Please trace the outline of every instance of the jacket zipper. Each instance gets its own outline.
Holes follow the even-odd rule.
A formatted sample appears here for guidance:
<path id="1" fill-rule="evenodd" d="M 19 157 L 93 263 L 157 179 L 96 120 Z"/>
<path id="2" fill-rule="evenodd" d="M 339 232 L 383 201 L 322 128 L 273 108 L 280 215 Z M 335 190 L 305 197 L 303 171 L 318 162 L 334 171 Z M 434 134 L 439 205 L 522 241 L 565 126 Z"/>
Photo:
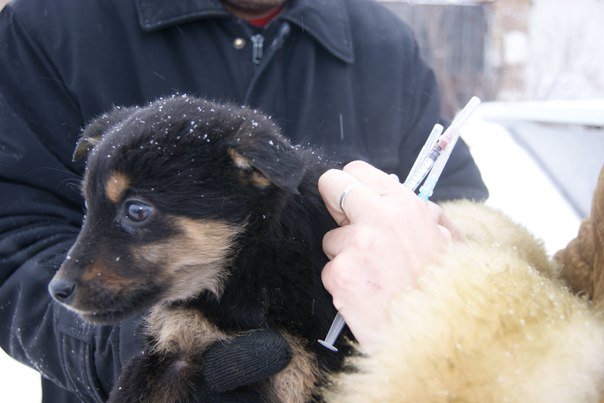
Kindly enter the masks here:
<path id="1" fill-rule="evenodd" d="M 290 26 L 288 22 L 284 22 L 280 27 L 276 36 L 267 50 L 265 57 L 263 53 L 264 37 L 262 34 L 255 34 L 250 37 L 253 45 L 253 50 L 252 61 L 255 67 L 254 66 L 255 73 L 247 89 L 243 100 L 243 104 L 249 105 L 250 96 L 264 70 L 265 70 L 277 51 L 281 48 L 290 32 Z"/>
<path id="2" fill-rule="evenodd" d="M 252 59 L 253 64 L 260 64 L 261 61 L 263 57 L 263 50 L 264 38 L 262 34 L 256 34 L 250 37 L 253 44 L 253 48 Z"/>

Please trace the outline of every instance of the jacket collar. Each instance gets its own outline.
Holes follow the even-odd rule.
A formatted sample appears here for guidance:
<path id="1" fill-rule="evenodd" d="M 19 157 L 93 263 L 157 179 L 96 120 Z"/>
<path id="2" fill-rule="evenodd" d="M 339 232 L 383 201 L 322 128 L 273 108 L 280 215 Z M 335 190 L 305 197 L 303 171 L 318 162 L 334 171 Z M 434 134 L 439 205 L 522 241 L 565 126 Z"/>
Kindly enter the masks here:
<path id="1" fill-rule="evenodd" d="M 318 42 L 335 56 L 348 63 L 352 63 L 354 58 L 349 19 L 344 0 L 288 0 L 289 5 L 278 18 L 290 22 L 314 37 Z M 150 32 L 187 22 L 209 18 L 226 18 L 231 15 L 223 6 L 220 0 L 135 0 L 140 25 L 143 30 Z"/>

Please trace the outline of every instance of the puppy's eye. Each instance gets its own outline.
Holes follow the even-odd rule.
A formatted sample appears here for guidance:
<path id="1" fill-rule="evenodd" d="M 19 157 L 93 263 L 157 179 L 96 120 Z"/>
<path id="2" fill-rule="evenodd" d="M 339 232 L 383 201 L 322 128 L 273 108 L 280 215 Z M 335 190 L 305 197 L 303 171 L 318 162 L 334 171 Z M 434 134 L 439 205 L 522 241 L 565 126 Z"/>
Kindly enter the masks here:
<path id="1" fill-rule="evenodd" d="M 147 204 L 143 203 L 139 201 L 129 201 L 126 205 L 125 214 L 127 218 L 131 221 L 135 223 L 142 223 L 150 218 L 153 213 L 153 207 Z"/>

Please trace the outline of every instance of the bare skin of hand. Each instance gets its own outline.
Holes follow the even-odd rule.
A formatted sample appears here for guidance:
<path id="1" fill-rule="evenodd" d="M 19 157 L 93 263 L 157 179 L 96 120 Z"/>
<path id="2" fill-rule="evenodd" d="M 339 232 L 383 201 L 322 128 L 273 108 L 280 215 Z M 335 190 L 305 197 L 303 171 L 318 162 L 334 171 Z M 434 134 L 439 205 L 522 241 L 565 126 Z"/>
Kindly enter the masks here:
<path id="1" fill-rule="evenodd" d="M 453 237 L 458 237 L 459 233 L 435 203 L 421 201 L 412 191 L 403 187 L 397 179 L 361 161 L 355 161 L 345 166 L 343 170 L 329 170 L 319 178 L 319 190 L 329 211 L 340 227 L 328 232 L 323 238 L 323 249 L 330 260 L 325 266 L 321 276 L 324 286 L 332 294 L 334 304 L 363 348 L 368 351 L 380 340 L 379 328 L 387 322 L 387 305 L 395 295 L 415 287 L 419 277 L 427 266 L 435 261 Z M 344 211 L 340 209 L 340 198 L 343 191 L 354 183 L 359 183 L 350 189 L 345 198 Z"/>

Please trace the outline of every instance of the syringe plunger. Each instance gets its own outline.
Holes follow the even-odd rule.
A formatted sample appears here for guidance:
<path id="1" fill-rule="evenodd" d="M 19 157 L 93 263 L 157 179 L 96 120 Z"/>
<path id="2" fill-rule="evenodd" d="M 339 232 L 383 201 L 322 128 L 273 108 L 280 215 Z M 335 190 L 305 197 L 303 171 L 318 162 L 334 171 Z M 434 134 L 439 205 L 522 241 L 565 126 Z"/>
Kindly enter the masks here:
<path id="1" fill-rule="evenodd" d="M 325 338 L 325 340 L 318 340 L 319 343 L 325 347 L 337 353 L 338 349 L 333 345 L 338 337 L 345 324 L 345 320 L 338 311 L 335 317 Z"/>

